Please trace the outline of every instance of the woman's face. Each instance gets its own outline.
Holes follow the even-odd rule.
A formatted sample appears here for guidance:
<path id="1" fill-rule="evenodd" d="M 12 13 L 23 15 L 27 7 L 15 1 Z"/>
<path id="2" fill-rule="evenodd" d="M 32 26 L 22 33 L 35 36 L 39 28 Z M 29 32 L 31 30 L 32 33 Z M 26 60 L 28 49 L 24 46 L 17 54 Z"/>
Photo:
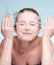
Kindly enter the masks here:
<path id="1" fill-rule="evenodd" d="M 39 22 L 38 17 L 35 13 L 28 11 L 24 11 L 24 12 L 19 14 L 18 19 L 16 25 L 16 29 L 17 35 L 20 40 L 30 41 L 34 39 L 37 35 L 39 31 Z"/>

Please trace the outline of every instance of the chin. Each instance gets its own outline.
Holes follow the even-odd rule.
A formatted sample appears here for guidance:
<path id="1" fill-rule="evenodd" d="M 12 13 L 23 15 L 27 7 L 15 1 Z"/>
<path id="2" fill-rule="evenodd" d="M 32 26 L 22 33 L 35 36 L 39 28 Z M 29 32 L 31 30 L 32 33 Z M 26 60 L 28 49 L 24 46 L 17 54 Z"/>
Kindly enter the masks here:
<path id="1" fill-rule="evenodd" d="M 36 36 L 37 35 L 27 36 L 23 35 L 19 36 L 18 34 L 18 38 L 21 40 L 26 41 L 32 41 Z"/>
<path id="2" fill-rule="evenodd" d="M 22 38 L 22 40 L 27 41 L 31 41 L 35 38 Z"/>

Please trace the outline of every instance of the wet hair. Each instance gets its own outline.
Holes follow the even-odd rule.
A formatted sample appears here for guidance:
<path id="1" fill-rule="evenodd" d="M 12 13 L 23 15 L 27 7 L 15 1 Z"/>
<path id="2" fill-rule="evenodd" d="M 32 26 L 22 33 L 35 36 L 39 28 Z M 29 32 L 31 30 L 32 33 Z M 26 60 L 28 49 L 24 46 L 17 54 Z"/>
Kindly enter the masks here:
<path id="1" fill-rule="evenodd" d="M 39 22 L 41 23 L 40 15 L 39 14 L 35 9 L 31 8 L 24 8 L 22 9 L 18 12 L 16 14 L 15 19 L 14 23 L 15 21 L 15 27 L 16 25 L 17 19 L 19 14 L 25 12 L 25 11 L 29 11 L 36 14 L 38 17 L 39 15 Z"/>
<path id="2" fill-rule="evenodd" d="M 23 13 L 25 11 L 29 11 L 37 14 L 37 16 L 39 16 L 38 12 L 32 8 L 25 8 L 21 9 L 18 13 L 19 15 L 19 13 Z"/>

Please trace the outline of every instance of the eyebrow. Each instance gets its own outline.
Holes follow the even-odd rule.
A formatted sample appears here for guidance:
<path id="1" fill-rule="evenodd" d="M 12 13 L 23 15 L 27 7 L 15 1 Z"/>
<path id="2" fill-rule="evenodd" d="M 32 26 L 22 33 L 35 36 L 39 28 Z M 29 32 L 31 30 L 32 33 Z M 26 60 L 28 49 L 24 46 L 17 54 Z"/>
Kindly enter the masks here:
<path id="1" fill-rule="evenodd" d="M 36 21 L 32 21 L 29 23 L 39 23 L 40 25 L 40 22 Z"/>
<path id="2" fill-rule="evenodd" d="M 18 21 L 18 23 L 26 23 L 23 21 Z"/>
<path id="3" fill-rule="evenodd" d="M 30 21 L 30 23 L 35 23 L 37 21 Z"/>
<path id="4" fill-rule="evenodd" d="M 37 22 L 34 20 L 29 22 L 30 23 L 39 23 L 41 22 Z M 20 23 L 27 23 L 24 21 L 17 21 Z"/>

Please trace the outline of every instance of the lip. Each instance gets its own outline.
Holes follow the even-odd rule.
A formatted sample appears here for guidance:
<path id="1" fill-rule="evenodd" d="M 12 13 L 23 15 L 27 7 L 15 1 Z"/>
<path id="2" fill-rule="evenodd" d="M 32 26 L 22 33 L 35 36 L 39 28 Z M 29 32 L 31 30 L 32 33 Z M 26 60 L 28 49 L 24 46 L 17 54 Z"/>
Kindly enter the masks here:
<path id="1" fill-rule="evenodd" d="M 27 35 L 31 35 L 33 33 L 27 32 L 23 32 L 23 34 Z"/>

